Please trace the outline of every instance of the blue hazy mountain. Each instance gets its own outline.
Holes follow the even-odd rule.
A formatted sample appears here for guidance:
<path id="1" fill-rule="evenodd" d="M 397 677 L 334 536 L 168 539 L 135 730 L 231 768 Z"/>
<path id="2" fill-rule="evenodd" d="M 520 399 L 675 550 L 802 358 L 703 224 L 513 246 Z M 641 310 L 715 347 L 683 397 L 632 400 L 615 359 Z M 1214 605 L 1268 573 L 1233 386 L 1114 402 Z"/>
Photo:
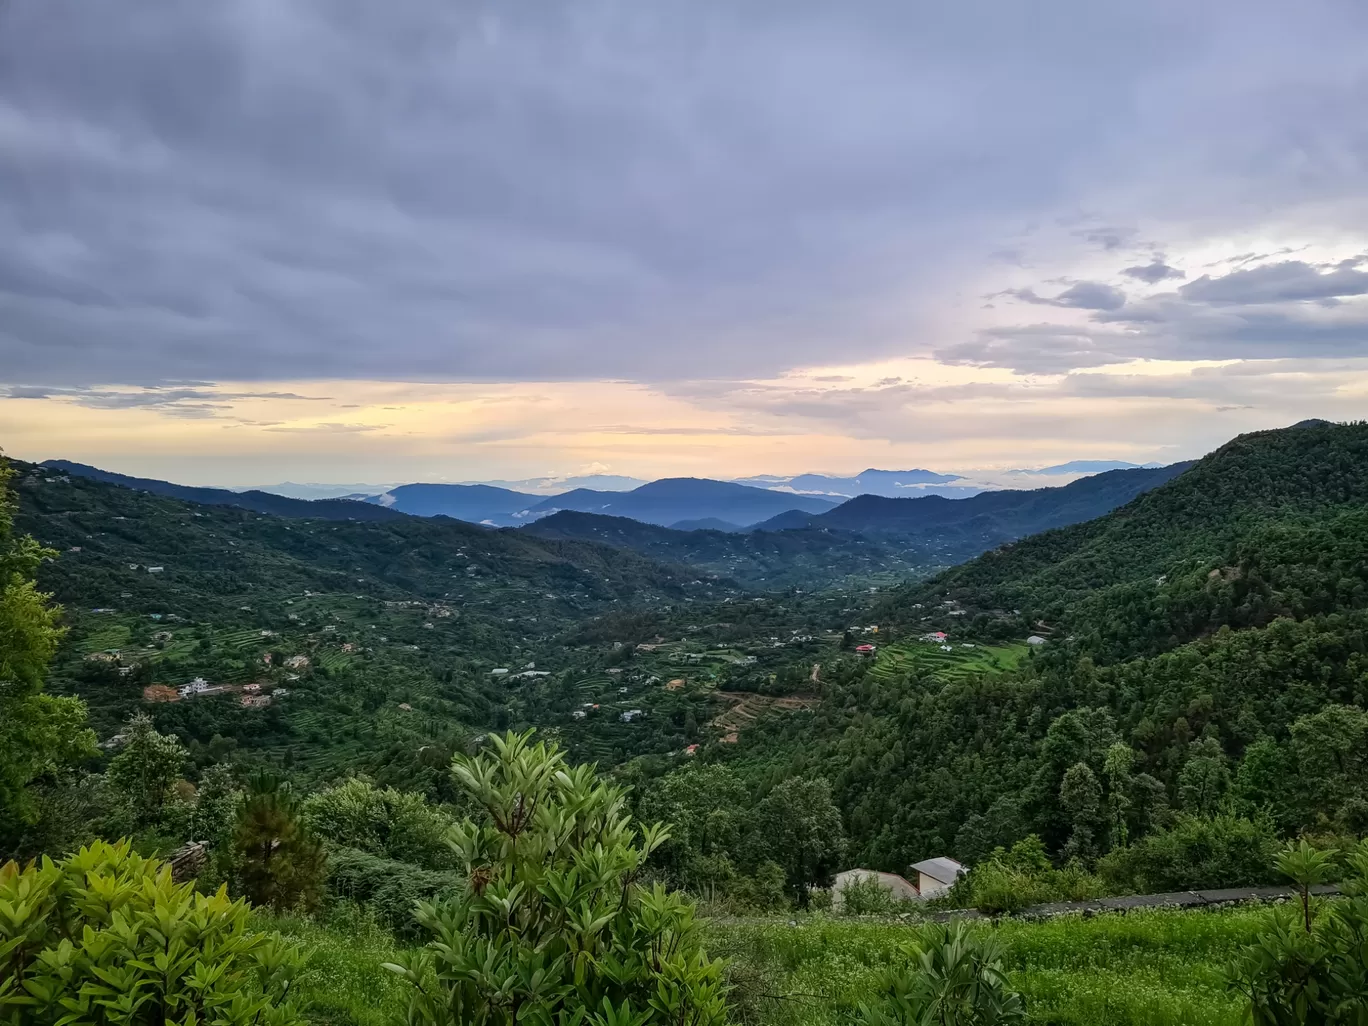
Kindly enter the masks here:
<path id="1" fill-rule="evenodd" d="M 821 513 L 834 508 L 838 503 L 831 499 L 754 487 L 738 483 L 696 478 L 668 478 L 652 482 L 627 492 L 579 489 L 540 500 L 529 508 L 521 519 L 524 523 L 563 510 L 627 517 L 647 523 L 667 526 L 683 522 L 718 520 L 730 525 L 747 526 L 791 510 L 798 510 L 805 513 Z"/>
<path id="2" fill-rule="evenodd" d="M 849 498 L 864 494 L 871 494 L 892 497 L 937 494 L 953 497 L 962 497 L 982 491 L 981 487 L 953 484 L 964 479 L 961 475 L 940 473 L 923 469 L 895 471 L 870 468 L 850 477 L 811 473 L 788 477 L 768 475 L 737 479 L 736 483 L 797 493 Z"/>

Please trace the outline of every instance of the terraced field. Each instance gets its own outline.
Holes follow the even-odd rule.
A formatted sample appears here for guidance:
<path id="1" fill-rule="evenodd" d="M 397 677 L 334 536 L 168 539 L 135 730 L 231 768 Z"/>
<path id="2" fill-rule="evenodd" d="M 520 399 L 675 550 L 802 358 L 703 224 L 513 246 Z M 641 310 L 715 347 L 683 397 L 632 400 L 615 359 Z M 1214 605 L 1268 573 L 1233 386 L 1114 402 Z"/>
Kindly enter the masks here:
<path id="1" fill-rule="evenodd" d="M 760 716 L 772 711 L 789 712 L 813 708 L 820 702 L 819 696 L 797 695 L 778 697 L 751 693 L 719 692 L 714 695 L 719 699 L 732 703 L 729 709 L 715 717 L 710 723 L 712 727 L 727 732 L 738 732 L 753 724 Z"/>
<path id="2" fill-rule="evenodd" d="M 920 641 L 894 644 L 881 649 L 868 673 L 868 678 L 877 682 L 888 681 L 908 675 L 931 678 L 946 683 L 963 679 L 976 674 L 1000 672 L 1015 668 L 1028 654 L 1030 648 L 1024 642 L 1003 646 L 967 646 L 948 643 L 951 651 L 945 651 L 943 645 Z"/>

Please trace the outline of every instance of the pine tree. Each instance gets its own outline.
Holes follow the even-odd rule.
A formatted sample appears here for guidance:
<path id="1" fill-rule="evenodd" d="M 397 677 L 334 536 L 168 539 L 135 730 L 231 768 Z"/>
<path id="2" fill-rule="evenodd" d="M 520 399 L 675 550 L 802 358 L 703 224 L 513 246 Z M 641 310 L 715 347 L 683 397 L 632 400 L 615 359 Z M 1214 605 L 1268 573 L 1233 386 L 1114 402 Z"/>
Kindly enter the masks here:
<path id="1" fill-rule="evenodd" d="M 239 873 L 242 889 L 252 903 L 282 911 L 301 905 L 311 906 L 317 902 L 322 884 L 325 856 L 321 845 L 302 824 L 288 784 L 267 774 L 252 778 L 246 799 L 240 810 L 235 835 L 235 848 L 242 861 Z"/>

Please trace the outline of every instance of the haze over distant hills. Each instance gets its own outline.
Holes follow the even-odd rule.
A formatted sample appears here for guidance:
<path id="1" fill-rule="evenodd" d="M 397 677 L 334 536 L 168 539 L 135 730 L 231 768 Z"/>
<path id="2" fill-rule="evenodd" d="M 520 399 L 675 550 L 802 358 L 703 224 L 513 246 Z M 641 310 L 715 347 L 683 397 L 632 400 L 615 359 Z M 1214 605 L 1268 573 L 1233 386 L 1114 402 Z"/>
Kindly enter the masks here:
<path id="1" fill-rule="evenodd" d="M 517 526 L 563 510 L 627 517 L 646 523 L 668 526 L 684 521 L 712 521 L 717 525 L 745 526 L 790 510 L 819 514 L 835 507 L 837 500 L 777 491 L 726 482 L 693 478 L 668 478 L 644 484 L 627 492 L 580 488 L 547 498 L 486 485 L 415 484 L 403 486 L 366 500 L 396 511 L 423 516 L 445 515 L 493 526 Z"/>
<path id="2" fill-rule="evenodd" d="M 966 547 L 978 551 L 1027 535 L 1098 517 L 1181 474 L 1191 463 L 1178 463 L 1167 467 L 1114 470 L 1079 479 L 1067 485 L 1030 489 L 987 491 L 959 500 L 935 496 L 895 499 L 867 494 L 848 501 L 825 514 L 811 515 L 789 512 L 754 526 L 756 530 L 766 531 L 811 528 L 828 528 L 872 535 L 932 536 L 956 543 L 958 553 Z"/>
<path id="3" fill-rule="evenodd" d="M 934 471 L 925 469 L 889 470 L 870 468 L 853 475 L 807 473 L 791 476 L 765 474 L 727 480 L 735 484 L 776 491 L 824 496 L 839 500 L 865 494 L 898 497 L 929 495 L 958 498 L 1003 488 L 1030 487 L 1034 478 L 1076 477 L 1119 469 L 1155 468 L 1165 464 L 1156 463 L 1139 464 L 1117 460 L 1077 460 L 1036 469 Z M 520 479 L 497 479 L 428 483 L 425 487 L 466 487 L 483 486 L 526 495 L 529 506 L 539 499 L 585 489 L 596 492 L 629 492 L 651 482 L 645 479 L 623 475 L 597 473 L 569 476 L 548 476 Z M 249 489 L 301 499 L 343 498 L 364 499 L 412 486 L 403 482 L 375 484 L 338 484 L 285 482 Z M 489 515 L 497 519 L 497 508 Z"/>
<path id="4" fill-rule="evenodd" d="M 746 479 L 747 483 L 695 478 L 666 478 L 624 490 L 579 487 L 555 495 L 535 494 L 488 484 L 417 483 L 401 485 L 376 493 L 323 498 L 292 497 L 260 490 L 239 491 L 191 486 L 118 474 L 64 460 L 50 460 L 44 465 L 74 474 L 168 496 L 286 516 L 334 519 L 390 519 L 397 516 L 448 517 L 491 527 L 522 526 L 564 510 L 620 517 L 679 530 L 791 529 L 819 523 L 814 518 L 830 517 L 821 524 L 856 531 L 920 533 L 922 529 L 908 520 L 930 516 L 933 524 L 943 517 L 956 523 L 981 515 L 978 505 L 960 508 L 953 502 L 934 516 L 926 503 L 907 505 L 900 500 L 926 499 L 940 504 L 987 494 L 982 510 L 1009 510 L 1008 522 L 979 531 L 984 537 L 1007 538 L 1078 519 L 1074 517 L 1017 520 L 1017 511 L 1030 509 L 1033 493 L 1056 493 L 1059 489 L 994 488 L 991 483 L 923 469 L 900 471 L 867 470 L 848 479 L 814 473 L 788 478 L 773 476 Z M 1081 484 L 1096 469 L 1116 467 L 1118 461 L 1076 461 L 1039 470 L 1002 472 L 1016 483 L 1076 477 L 1071 486 Z M 1065 494 L 1103 495 L 1101 502 L 1085 502 L 1083 508 L 1089 517 L 1108 510 L 1112 485 L 1104 481 Z M 303 495 L 326 493 L 327 485 L 288 485 Z M 1150 469 L 1123 463 L 1123 474 L 1146 474 Z M 1041 500 L 1047 510 L 1066 498 Z M 1103 469 L 1103 479 L 1117 471 Z M 618 484 L 632 479 L 610 478 Z"/>

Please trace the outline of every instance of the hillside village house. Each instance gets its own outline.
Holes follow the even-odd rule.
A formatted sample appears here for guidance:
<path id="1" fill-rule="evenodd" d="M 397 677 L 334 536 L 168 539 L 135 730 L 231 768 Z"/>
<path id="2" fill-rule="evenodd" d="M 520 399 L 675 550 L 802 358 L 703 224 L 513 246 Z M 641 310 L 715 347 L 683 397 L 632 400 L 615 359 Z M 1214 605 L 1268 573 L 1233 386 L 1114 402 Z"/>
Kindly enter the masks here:
<path id="1" fill-rule="evenodd" d="M 917 874 L 917 890 L 922 898 L 930 898 L 948 891 L 959 877 L 967 872 L 967 868 L 955 860 L 947 857 L 937 857 L 920 861 L 909 868 Z"/>
<path id="2" fill-rule="evenodd" d="M 845 889 L 854 884 L 872 880 L 891 893 L 894 900 L 920 900 L 921 896 L 915 884 L 896 874 L 856 868 L 844 871 L 835 876 L 830 890 L 833 911 L 843 910 L 845 902 Z"/>
<path id="3" fill-rule="evenodd" d="M 294 655 L 285 661 L 285 667 L 291 669 L 303 669 L 308 667 L 310 662 L 307 656 L 300 655 Z"/>
<path id="4" fill-rule="evenodd" d="M 1027 644 L 1033 646 L 1038 646 L 1046 644 L 1046 639 L 1038 635 L 1032 635 L 1027 638 Z"/>
<path id="5" fill-rule="evenodd" d="M 858 656 L 871 657 L 875 654 L 877 650 L 875 645 L 866 643 L 855 647 L 855 651 Z"/>

